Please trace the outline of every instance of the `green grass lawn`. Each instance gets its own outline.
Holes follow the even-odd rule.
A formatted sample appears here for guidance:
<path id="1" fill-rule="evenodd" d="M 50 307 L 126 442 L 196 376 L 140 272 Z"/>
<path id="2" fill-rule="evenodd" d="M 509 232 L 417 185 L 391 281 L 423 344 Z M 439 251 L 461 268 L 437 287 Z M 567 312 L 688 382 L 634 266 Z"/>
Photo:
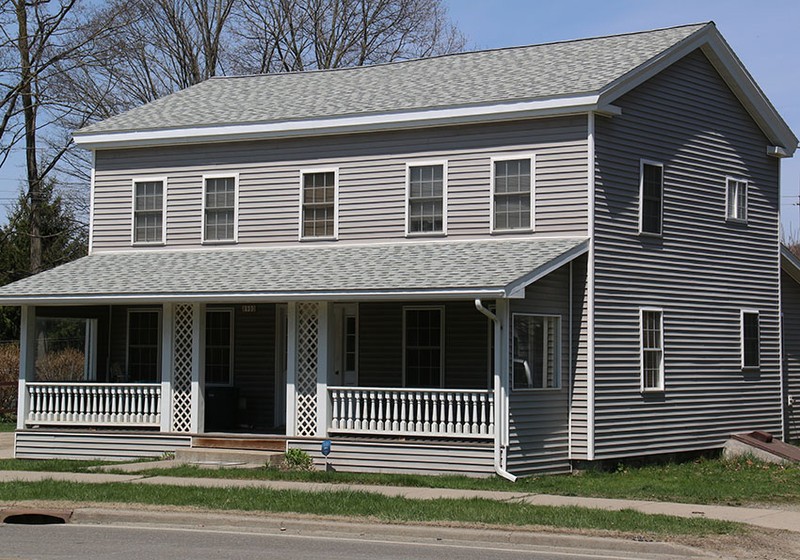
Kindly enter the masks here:
<path id="1" fill-rule="evenodd" d="M 16 423 L 1 421 L 0 422 L 0 432 L 12 432 L 16 430 Z"/>
<path id="2" fill-rule="evenodd" d="M 611 511 L 574 507 L 547 507 L 480 499 L 447 499 L 421 500 L 392 497 L 357 491 L 313 492 L 248 488 L 207 488 L 164 485 L 92 484 L 46 480 L 39 482 L 7 482 L 0 486 L 0 501 L 39 500 L 77 502 L 114 502 L 198 507 L 205 509 L 251 511 L 275 513 L 288 512 L 329 516 L 366 518 L 386 522 L 432 522 L 481 524 L 497 526 L 528 526 L 532 525 L 659 535 L 711 535 L 730 534 L 745 531 L 740 524 L 697 518 L 688 519 L 662 515 L 650 515 L 630 510 Z"/>
<path id="3" fill-rule="evenodd" d="M 281 480 L 358 484 L 374 484 L 400 486 L 454 488 L 508 491 L 598 497 L 622 498 L 691 503 L 737 505 L 760 503 L 800 503 L 800 466 L 779 466 L 746 459 L 727 461 L 716 459 L 704 459 L 691 462 L 641 467 L 621 468 L 614 472 L 588 471 L 571 475 L 559 475 L 520 479 L 514 484 L 500 478 L 476 479 L 457 476 L 433 476 L 362 474 L 312 471 L 284 471 L 273 469 L 242 470 L 238 469 L 211 470 L 190 466 L 144 471 L 144 475 L 244 479 Z M 83 471 L 100 462 L 0 460 L 0 470 Z"/>

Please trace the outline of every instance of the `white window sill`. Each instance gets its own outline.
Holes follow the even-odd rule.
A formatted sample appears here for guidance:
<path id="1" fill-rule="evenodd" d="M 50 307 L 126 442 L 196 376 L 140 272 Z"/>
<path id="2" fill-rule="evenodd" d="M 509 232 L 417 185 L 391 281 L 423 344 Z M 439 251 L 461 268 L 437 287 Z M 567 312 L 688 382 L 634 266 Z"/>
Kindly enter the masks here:
<path id="1" fill-rule="evenodd" d="M 658 239 L 663 238 L 663 232 L 659 233 L 648 232 L 644 231 L 640 231 L 639 236 L 643 237 L 652 238 L 656 238 Z"/>
<path id="2" fill-rule="evenodd" d="M 437 237 L 446 237 L 447 233 L 443 231 L 435 231 L 433 232 L 410 232 L 406 233 L 406 238 L 416 238 Z"/>
<path id="3" fill-rule="evenodd" d="M 496 229 L 489 232 L 493 235 L 523 234 L 535 232 L 533 228 L 520 228 L 516 229 L 504 229 L 500 230 Z"/>
<path id="4" fill-rule="evenodd" d="M 319 237 L 303 237 L 299 238 L 299 242 L 306 242 L 327 241 L 337 241 L 339 237 L 333 236 L 321 236 Z"/>
<path id="5" fill-rule="evenodd" d="M 161 241 L 157 242 L 133 242 L 130 246 L 137 247 L 154 247 L 165 246 L 166 244 L 165 242 Z"/>
<path id="6" fill-rule="evenodd" d="M 238 240 L 234 239 L 228 240 L 203 240 L 202 243 L 204 245 L 234 245 L 238 243 Z"/>

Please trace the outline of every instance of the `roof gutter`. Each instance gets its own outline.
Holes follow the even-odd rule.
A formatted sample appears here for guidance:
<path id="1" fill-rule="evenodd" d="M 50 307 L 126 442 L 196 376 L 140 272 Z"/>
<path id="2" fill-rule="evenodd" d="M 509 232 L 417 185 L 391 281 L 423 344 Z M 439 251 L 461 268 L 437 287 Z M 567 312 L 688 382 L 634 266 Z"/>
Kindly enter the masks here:
<path id="1" fill-rule="evenodd" d="M 505 469 L 503 435 L 507 433 L 508 414 L 507 391 L 503 391 L 501 368 L 496 366 L 503 361 L 495 357 L 495 373 L 494 377 L 495 407 L 494 465 L 495 472 L 500 476 L 512 482 L 516 481 L 517 477 Z M 481 299 L 476 298 L 474 302 L 476 309 L 491 320 L 495 327 L 495 338 L 503 338 L 496 333 L 501 327 L 499 318 L 482 304 Z M 499 354 L 501 346 L 495 344 L 495 352 Z"/>
<path id="2" fill-rule="evenodd" d="M 594 111 L 611 115 L 619 114 L 619 109 L 607 104 L 601 104 L 598 94 L 583 95 L 484 105 L 443 108 L 380 114 L 248 124 L 236 124 L 152 130 L 105 132 L 75 132 L 74 139 L 76 144 L 87 149 L 109 149 L 118 148 L 258 140 L 353 133 L 503 121 L 584 113 Z"/>

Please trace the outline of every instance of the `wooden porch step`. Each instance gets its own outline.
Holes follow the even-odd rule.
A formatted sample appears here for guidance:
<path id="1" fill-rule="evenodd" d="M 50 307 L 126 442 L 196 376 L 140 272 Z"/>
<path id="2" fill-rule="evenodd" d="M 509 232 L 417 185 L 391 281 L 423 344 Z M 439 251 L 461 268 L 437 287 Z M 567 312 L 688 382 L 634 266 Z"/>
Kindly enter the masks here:
<path id="1" fill-rule="evenodd" d="M 192 464 L 209 467 L 262 467 L 266 465 L 278 466 L 284 461 L 284 453 L 275 451 L 210 448 L 194 447 L 186 449 L 178 449 L 175 453 L 175 462 Z"/>
<path id="2" fill-rule="evenodd" d="M 256 436 L 196 436 L 192 438 L 192 448 L 207 448 L 226 449 L 249 450 L 270 451 L 282 453 L 286 451 L 286 438 L 279 436 L 268 437 Z"/>

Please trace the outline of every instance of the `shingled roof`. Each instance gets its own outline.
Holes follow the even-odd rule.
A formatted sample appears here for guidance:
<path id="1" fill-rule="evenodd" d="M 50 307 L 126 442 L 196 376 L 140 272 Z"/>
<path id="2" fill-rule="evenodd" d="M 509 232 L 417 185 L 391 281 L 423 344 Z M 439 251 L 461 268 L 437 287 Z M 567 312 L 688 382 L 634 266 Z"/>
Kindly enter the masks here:
<path id="1" fill-rule="evenodd" d="M 708 23 L 596 38 L 464 53 L 371 66 L 332 70 L 214 78 L 130 111 L 81 129 L 75 136 L 99 133 L 286 121 L 513 102 L 600 92 L 603 88 L 699 31 L 714 24 Z"/>
<path id="2" fill-rule="evenodd" d="M 198 301 L 208 297 L 214 301 L 240 300 L 253 301 L 326 298 L 401 297 L 498 297 L 512 296 L 542 275 L 586 251 L 586 240 L 581 238 L 524 239 L 381 243 L 366 245 L 338 245 L 330 247 L 280 247 L 260 249 L 224 249 L 197 251 L 134 251 L 95 254 L 4 286 L 0 287 L 0 305 L 16 305 L 25 303 L 115 301 Z"/>

